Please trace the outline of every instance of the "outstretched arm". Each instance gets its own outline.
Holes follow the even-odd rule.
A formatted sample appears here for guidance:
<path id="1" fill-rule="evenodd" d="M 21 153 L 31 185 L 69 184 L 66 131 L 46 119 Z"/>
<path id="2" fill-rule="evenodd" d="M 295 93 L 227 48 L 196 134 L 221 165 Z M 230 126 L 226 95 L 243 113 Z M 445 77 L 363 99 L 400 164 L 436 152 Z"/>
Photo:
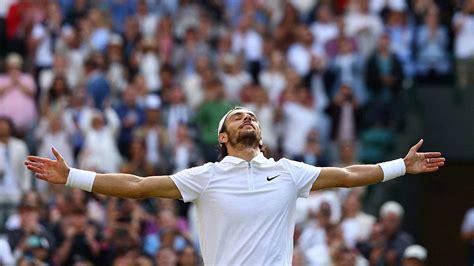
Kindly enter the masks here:
<path id="1" fill-rule="evenodd" d="M 127 198 L 140 198 L 155 197 L 180 199 L 181 195 L 178 189 L 169 176 L 153 176 L 145 178 L 128 174 L 101 174 L 97 173 L 93 182 L 92 192 L 112 196 Z M 56 149 L 52 148 L 53 153 L 57 159 L 55 160 L 34 156 L 28 156 L 25 164 L 28 169 L 34 172 L 37 178 L 56 184 L 66 184 L 70 170 L 63 158 Z"/>
<path id="2" fill-rule="evenodd" d="M 379 165 L 354 165 L 343 168 L 331 167 L 322 168 L 320 175 L 312 187 L 312 190 L 315 190 L 334 187 L 350 187 L 363 186 L 378 183 L 384 180 L 384 173 L 382 169 Z M 417 144 L 413 146 L 403 160 L 405 167 L 406 173 L 413 174 L 438 171 L 439 167 L 444 166 L 445 158 L 441 157 L 441 153 L 437 152 L 432 152 L 422 153 L 417 151 L 423 145 L 423 140 L 420 140 Z"/>

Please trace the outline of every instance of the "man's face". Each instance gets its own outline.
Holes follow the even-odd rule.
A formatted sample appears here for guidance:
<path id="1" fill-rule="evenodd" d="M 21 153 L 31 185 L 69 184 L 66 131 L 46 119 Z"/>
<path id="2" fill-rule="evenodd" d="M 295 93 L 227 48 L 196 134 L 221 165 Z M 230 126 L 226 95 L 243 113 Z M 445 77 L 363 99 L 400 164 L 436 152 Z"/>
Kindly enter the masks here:
<path id="1" fill-rule="evenodd" d="M 390 236 L 393 235 L 399 230 L 401 222 L 400 218 L 397 214 L 393 213 L 389 213 L 382 217 L 381 221 L 384 227 L 386 234 Z"/>
<path id="2" fill-rule="evenodd" d="M 226 133 L 223 137 L 224 134 L 219 137 L 219 141 L 223 143 L 229 142 L 231 146 L 242 145 L 247 146 L 256 147 L 260 144 L 261 138 L 261 131 L 259 123 L 254 113 L 248 110 L 243 109 L 239 109 L 232 112 L 228 115 L 225 121 Z M 220 138 L 224 137 L 224 140 Z"/>

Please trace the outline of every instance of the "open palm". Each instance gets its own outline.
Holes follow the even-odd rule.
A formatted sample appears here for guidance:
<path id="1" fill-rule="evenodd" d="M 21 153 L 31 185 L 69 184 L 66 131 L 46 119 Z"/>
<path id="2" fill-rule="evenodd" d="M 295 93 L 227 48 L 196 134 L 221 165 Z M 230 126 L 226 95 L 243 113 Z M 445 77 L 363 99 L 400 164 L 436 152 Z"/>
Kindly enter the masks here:
<path id="1" fill-rule="evenodd" d="M 30 170 L 34 172 L 36 177 L 43 180 L 56 184 L 66 184 L 69 168 L 63 158 L 55 148 L 52 148 L 52 152 L 56 158 L 56 160 L 35 156 L 28 156 L 25 162 L 26 167 Z"/>
<path id="2" fill-rule="evenodd" d="M 410 174 L 415 174 L 427 172 L 433 172 L 437 170 L 444 165 L 445 159 L 446 158 L 442 157 L 440 152 L 426 152 L 424 153 L 418 152 L 419 148 L 423 145 L 423 138 L 419 142 L 410 149 L 404 160 L 406 167 L 406 172 Z"/>

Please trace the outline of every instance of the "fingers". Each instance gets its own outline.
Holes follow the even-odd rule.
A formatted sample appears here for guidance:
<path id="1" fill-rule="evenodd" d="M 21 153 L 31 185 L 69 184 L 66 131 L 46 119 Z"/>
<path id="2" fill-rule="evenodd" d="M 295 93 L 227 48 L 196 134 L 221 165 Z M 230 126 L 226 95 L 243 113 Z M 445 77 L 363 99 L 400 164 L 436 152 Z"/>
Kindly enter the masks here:
<path id="1" fill-rule="evenodd" d="M 440 157 L 441 155 L 441 153 L 439 152 L 426 152 L 428 153 L 423 153 L 424 158 L 433 158 Z"/>
<path id="2" fill-rule="evenodd" d="M 417 152 L 420 147 L 421 147 L 424 141 L 422 140 L 424 139 L 419 139 L 421 140 L 410 149 L 413 150 L 415 152 Z"/>
<path id="3" fill-rule="evenodd" d="M 438 170 L 440 168 L 438 167 L 430 167 L 425 169 L 427 170 L 424 172 L 434 172 Z"/>
<path id="4" fill-rule="evenodd" d="M 58 161 L 64 161 L 64 160 L 60 153 L 53 147 L 52 146 L 52 151 L 54 155 Z"/>
<path id="5" fill-rule="evenodd" d="M 445 162 L 445 158 L 430 158 L 426 159 L 427 164 L 443 163 Z"/>
<path id="6" fill-rule="evenodd" d="M 44 163 L 45 164 L 51 164 L 55 162 L 53 160 L 42 157 L 36 156 L 27 156 L 28 161 Z"/>
<path id="7" fill-rule="evenodd" d="M 25 162 L 26 167 L 30 170 L 36 173 L 44 174 L 42 173 L 44 173 L 44 169 L 41 167 L 42 165 L 38 163 L 30 162 Z"/>

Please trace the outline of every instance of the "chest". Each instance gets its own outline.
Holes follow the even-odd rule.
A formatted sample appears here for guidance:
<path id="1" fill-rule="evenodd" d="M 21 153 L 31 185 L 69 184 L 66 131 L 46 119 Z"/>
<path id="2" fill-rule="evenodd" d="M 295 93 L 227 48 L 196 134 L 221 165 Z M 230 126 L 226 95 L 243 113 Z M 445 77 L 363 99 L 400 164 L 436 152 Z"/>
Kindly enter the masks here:
<path id="1" fill-rule="evenodd" d="M 297 196 L 295 185 L 290 173 L 281 167 L 260 167 L 250 164 L 244 163 L 229 171 L 218 171 L 213 179 L 209 184 L 204 194 L 200 199 L 201 203 L 211 209 L 217 210 L 220 214 L 237 220 L 265 216 L 266 214 L 273 215 L 280 212 L 285 211 L 295 204 Z"/>

